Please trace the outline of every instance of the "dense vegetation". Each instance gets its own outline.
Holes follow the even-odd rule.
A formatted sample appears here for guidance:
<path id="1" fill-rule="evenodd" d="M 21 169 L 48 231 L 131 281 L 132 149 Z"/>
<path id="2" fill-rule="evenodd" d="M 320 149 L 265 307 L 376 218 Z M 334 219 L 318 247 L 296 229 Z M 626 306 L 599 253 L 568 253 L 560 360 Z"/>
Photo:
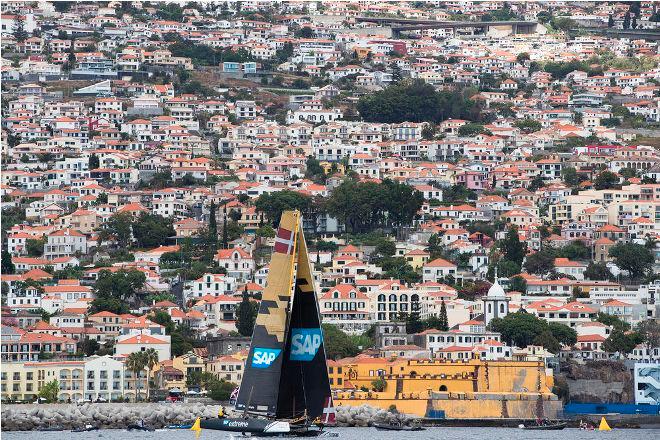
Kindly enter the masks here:
<path id="1" fill-rule="evenodd" d="M 421 80 L 405 80 L 374 93 L 368 94 L 360 98 L 357 108 L 362 118 L 369 122 L 395 123 L 406 122 L 440 122 L 446 119 L 453 118 L 472 120 L 480 120 L 480 107 L 473 101 L 469 99 L 469 89 L 456 88 L 451 91 L 438 91 L 431 85 Z"/>

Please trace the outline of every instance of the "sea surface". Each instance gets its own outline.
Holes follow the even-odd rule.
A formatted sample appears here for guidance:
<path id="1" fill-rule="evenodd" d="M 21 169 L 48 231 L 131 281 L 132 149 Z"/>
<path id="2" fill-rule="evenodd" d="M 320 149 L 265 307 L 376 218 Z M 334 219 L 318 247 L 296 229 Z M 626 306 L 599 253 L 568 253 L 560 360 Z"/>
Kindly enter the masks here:
<path id="1" fill-rule="evenodd" d="M 553 439 L 570 440 L 588 440 L 592 439 L 623 440 L 643 439 L 648 440 L 660 439 L 660 430 L 646 429 L 615 429 L 609 432 L 589 431 L 568 428 L 560 431 L 528 431 L 512 428 L 477 428 L 444 427 L 440 428 L 428 428 L 424 431 L 418 432 L 394 432 L 380 431 L 373 428 L 333 428 L 328 430 L 339 434 L 338 440 L 461 440 L 465 439 L 496 440 L 528 439 L 533 440 Z M 130 432 L 123 430 L 104 430 L 86 433 L 56 432 L 2 432 L 2 440 L 73 440 L 92 439 L 117 440 L 195 440 L 195 433 L 188 430 L 168 430 L 164 429 L 153 432 Z M 202 430 L 198 440 L 225 439 L 240 438 L 224 432 L 209 430 Z"/>

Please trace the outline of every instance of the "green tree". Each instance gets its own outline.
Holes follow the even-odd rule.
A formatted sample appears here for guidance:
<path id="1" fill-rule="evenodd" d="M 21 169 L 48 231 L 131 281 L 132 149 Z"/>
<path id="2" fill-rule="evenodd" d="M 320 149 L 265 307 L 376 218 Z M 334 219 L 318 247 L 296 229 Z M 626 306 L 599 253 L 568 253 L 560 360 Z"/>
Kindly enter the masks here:
<path id="1" fill-rule="evenodd" d="M 39 391 L 38 396 L 44 399 L 49 403 L 56 403 L 58 400 L 58 396 L 60 391 L 59 382 L 55 379 L 46 383 L 45 383 Z"/>
<path id="2" fill-rule="evenodd" d="M 624 16 L 623 24 L 622 26 L 624 30 L 627 29 L 631 28 L 630 27 L 631 18 L 630 11 L 627 11 Z"/>
<path id="3" fill-rule="evenodd" d="M 524 62 L 530 60 L 530 56 L 529 53 L 525 52 L 521 52 L 517 55 L 516 59 L 517 63 L 522 64 L 524 64 Z"/>
<path id="4" fill-rule="evenodd" d="M 444 300 L 441 303 L 441 308 L 439 316 L 439 325 L 438 329 L 442 331 L 448 331 L 449 329 L 449 325 L 446 307 Z"/>
<path id="5" fill-rule="evenodd" d="M 406 332 L 409 334 L 413 334 L 418 333 L 422 331 L 424 326 L 420 318 L 420 309 L 419 302 L 412 302 L 411 307 L 411 313 L 407 315 L 406 324 Z"/>
<path id="6" fill-rule="evenodd" d="M 100 239 L 104 241 L 109 240 L 112 236 L 116 239 L 120 248 L 124 249 L 128 247 L 131 237 L 132 216 L 128 213 L 115 213 L 110 217 L 101 230 L 99 234 Z"/>
<path id="7" fill-rule="evenodd" d="M 236 322 L 236 326 L 239 333 L 244 336 L 251 336 L 253 332 L 258 310 L 257 303 L 249 300 L 246 286 L 243 292 L 242 299 L 236 312 L 237 317 Z"/>
<path id="8" fill-rule="evenodd" d="M 545 330 L 534 338 L 533 343 L 534 345 L 538 345 L 542 346 L 549 351 L 556 354 L 560 351 L 561 347 L 560 343 L 557 340 L 549 330 Z"/>
<path id="9" fill-rule="evenodd" d="M 146 278 L 145 273 L 135 270 L 122 270 L 113 273 L 107 270 L 101 270 L 94 286 L 95 299 L 91 302 L 92 308 L 92 313 L 103 311 L 108 311 L 119 314 L 128 312 L 128 307 L 127 302 L 136 296 L 137 292 L 143 288 Z"/>
<path id="10" fill-rule="evenodd" d="M 431 124 L 426 124 L 423 128 L 421 134 L 423 140 L 433 140 L 435 137 L 436 132 L 436 128 L 435 125 Z"/>
<path id="11" fill-rule="evenodd" d="M 549 330 L 553 337 L 561 344 L 565 346 L 570 347 L 574 345 L 577 341 L 577 332 L 572 328 L 566 325 L 560 323 L 554 322 L 550 322 L 548 325 Z"/>
<path id="12" fill-rule="evenodd" d="M 226 203 L 223 207 L 223 218 L 222 239 L 222 248 L 227 250 L 228 246 L 229 238 L 228 223 L 227 219 L 228 219 Z"/>
<path id="13" fill-rule="evenodd" d="M 571 186 L 571 187 L 576 186 L 579 182 L 578 174 L 575 168 L 570 166 L 562 167 L 561 173 L 562 179 L 566 185 Z"/>
<path id="14" fill-rule="evenodd" d="M 217 226 L 216 209 L 215 202 L 212 200 L 210 204 L 209 211 L 209 234 L 212 240 L 217 240 Z"/>
<path id="15" fill-rule="evenodd" d="M 352 357 L 358 354 L 359 350 L 355 343 L 351 339 L 348 335 L 335 326 L 330 324 L 322 324 L 324 345 L 327 359 L 338 359 L 348 357 Z"/>
<path id="16" fill-rule="evenodd" d="M 323 168 L 318 160 L 312 156 L 309 156 L 306 161 L 306 166 L 305 177 L 310 179 L 318 183 L 325 183 L 325 172 Z"/>
<path id="17" fill-rule="evenodd" d="M 609 171 L 604 171 L 598 174 L 594 180 L 594 185 L 595 189 L 599 190 L 615 188 L 618 184 L 619 180 L 616 174 Z"/>
<path id="18" fill-rule="evenodd" d="M 480 117 L 480 109 L 475 102 L 464 96 L 465 90 L 457 89 L 449 91 L 438 91 L 431 85 L 417 79 L 398 81 L 381 91 L 364 95 L 359 100 L 357 106 L 358 111 L 363 119 L 369 122 L 398 123 L 406 121 L 419 122 L 440 122 L 449 118 L 457 118 L 475 120 Z"/>
<path id="19" fill-rule="evenodd" d="M 133 234 L 138 245 L 143 248 L 153 248 L 167 243 L 168 238 L 175 235 L 172 220 L 156 214 L 147 213 L 143 213 L 132 225 Z"/>
<path id="20" fill-rule="evenodd" d="M 375 255 L 382 257 L 392 257 L 396 252 L 396 243 L 392 241 L 385 238 L 382 238 L 376 246 L 374 250 Z"/>
<path id="21" fill-rule="evenodd" d="M 554 269 L 554 265 L 555 253 L 547 249 L 544 249 L 527 256 L 524 266 L 526 270 L 530 273 L 535 274 L 542 275 L 546 274 Z"/>
<path id="22" fill-rule="evenodd" d="M 519 267 L 521 266 L 526 253 L 526 244 L 521 242 L 520 243 L 517 227 L 511 225 L 505 237 L 501 242 L 499 246 L 500 249 L 503 253 L 504 259 L 515 262 Z"/>
<path id="23" fill-rule="evenodd" d="M 584 274 L 585 279 L 592 280 L 611 280 L 615 278 L 607 266 L 606 262 L 594 262 L 590 262 L 585 271 Z"/>
<path id="24" fill-rule="evenodd" d="M 135 380 L 136 400 L 140 401 L 139 374 L 145 370 L 147 366 L 147 358 L 144 352 L 133 352 L 128 355 L 125 362 L 126 368 L 133 373 Z"/>
<path id="25" fill-rule="evenodd" d="M 510 291 L 514 291 L 524 293 L 526 292 L 527 284 L 526 280 L 523 277 L 517 276 L 512 278 L 511 277 L 509 287 Z"/>
<path id="26" fill-rule="evenodd" d="M 611 332 L 611 333 L 607 339 L 603 342 L 602 347 L 603 350 L 609 353 L 618 353 L 626 355 L 632 352 L 636 345 L 636 341 L 631 335 L 627 334 L 620 330 L 616 329 Z"/>
<path id="27" fill-rule="evenodd" d="M 509 344 L 514 344 L 518 347 L 525 347 L 534 343 L 534 340 L 545 331 L 549 331 L 547 322 L 523 311 L 511 313 L 502 318 L 494 318 L 489 324 L 489 329 L 501 333 L 503 341 Z"/>
<path id="28" fill-rule="evenodd" d="M 639 323 L 637 330 L 639 334 L 648 348 L 652 349 L 660 347 L 660 322 L 656 319 L 648 319 Z"/>
<path id="29" fill-rule="evenodd" d="M 17 15 L 14 21 L 12 33 L 17 42 L 23 42 L 29 38 L 29 35 L 25 28 L 25 20 L 23 16 Z"/>
<path id="30" fill-rule="evenodd" d="M 486 130 L 482 124 L 474 123 L 468 123 L 458 128 L 458 135 L 464 137 L 472 137 L 481 134 L 489 134 L 488 130 Z"/>
<path id="31" fill-rule="evenodd" d="M 89 157 L 88 164 L 88 169 L 90 170 L 94 170 L 99 168 L 100 166 L 100 162 L 98 157 L 96 154 L 92 153 Z"/>
<path id="32" fill-rule="evenodd" d="M 653 253 L 643 245 L 632 243 L 618 243 L 609 249 L 609 255 L 613 258 L 616 265 L 621 269 L 626 270 L 629 274 L 631 279 L 640 279 L 647 271 L 651 269 L 655 261 Z"/>
<path id="33" fill-rule="evenodd" d="M 637 170 L 631 167 L 626 167 L 619 170 L 619 175 L 621 175 L 625 180 L 632 178 L 637 177 Z"/>
<path id="34" fill-rule="evenodd" d="M 39 257 L 43 255 L 44 250 L 44 246 L 46 243 L 46 238 L 40 239 L 26 239 L 26 252 L 29 257 Z"/>
<path id="35" fill-rule="evenodd" d="M 269 225 L 265 225 L 256 230 L 256 236 L 266 238 L 274 238 L 276 234 L 275 230 Z"/>
<path id="36" fill-rule="evenodd" d="M 15 265 L 13 264 L 11 254 L 6 250 L 1 251 L 1 273 L 5 275 L 11 274 L 15 274 Z"/>
<path id="37" fill-rule="evenodd" d="M 520 129 L 525 133 L 532 133 L 538 131 L 542 129 L 542 125 L 539 121 L 528 118 L 524 118 L 515 122 L 515 126 Z"/>
<path id="38" fill-rule="evenodd" d="M 212 399 L 216 401 L 228 401 L 233 391 L 236 387 L 236 384 L 223 380 L 216 380 L 211 383 L 208 396 Z"/>
<path id="39" fill-rule="evenodd" d="M 145 359 L 146 367 L 149 372 L 153 371 L 154 367 L 159 363 L 159 355 L 157 351 L 153 348 L 149 348 L 143 352 Z M 148 385 L 148 393 L 150 394 L 152 386 Z"/>
<path id="40" fill-rule="evenodd" d="M 382 392 L 386 389 L 387 383 L 382 377 L 380 377 L 371 382 L 372 387 L 373 391 L 378 392 Z"/>
<path id="41" fill-rule="evenodd" d="M 286 190 L 262 194 L 255 202 L 256 210 L 264 213 L 270 222 L 275 225 L 279 224 L 282 212 L 286 210 L 299 210 L 302 212 L 308 210 L 311 205 L 311 198 L 307 196 L 294 191 Z"/>
<path id="42" fill-rule="evenodd" d="M 591 256 L 591 251 L 581 240 L 576 240 L 561 248 L 557 252 L 557 256 L 570 259 L 571 260 L 588 260 Z"/>
<path id="43" fill-rule="evenodd" d="M 619 317 L 601 312 L 599 312 L 597 316 L 597 321 L 608 326 L 612 326 L 614 330 L 618 330 L 622 332 L 627 332 L 630 328 L 630 324 L 620 319 Z"/>
<path id="44" fill-rule="evenodd" d="M 78 343 L 78 351 L 87 356 L 91 356 L 95 354 L 100 348 L 99 343 L 94 339 L 90 339 L 89 337 L 85 337 L 84 340 Z"/>
<path id="45" fill-rule="evenodd" d="M 554 17 L 551 21 L 552 26 L 557 29 L 564 31 L 567 31 L 572 29 L 577 28 L 577 23 L 573 19 L 566 17 Z"/>
<path id="46" fill-rule="evenodd" d="M 310 39 L 314 37 L 314 31 L 309 26 L 305 26 L 294 32 L 294 36 L 298 38 Z"/>
<path id="47" fill-rule="evenodd" d="M 281 49 L 277 49 L 275 56 L 280 63 L 284 63 L 285 62 L 293 55 L 294 51 L 293 44 L 290 42 L 286 42 Z"/>

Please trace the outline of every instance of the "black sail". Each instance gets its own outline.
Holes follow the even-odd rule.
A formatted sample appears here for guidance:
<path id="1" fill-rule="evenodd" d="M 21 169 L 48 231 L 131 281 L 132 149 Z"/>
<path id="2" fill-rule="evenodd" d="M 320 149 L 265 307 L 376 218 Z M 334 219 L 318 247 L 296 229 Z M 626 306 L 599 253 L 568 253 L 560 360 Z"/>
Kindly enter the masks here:
<path id="1" fill-rule="evenodd" d="M 305 415 L 312 420 L 322 416 L 330 404 L 330 390 L 319 310 L 304 237 L 300 213 L 296 211 L 284 211 L 277 234 L 269 271 L 267 286 L 264 290 L 252 338 L 252 342 L 236 404 L 236 409 L 243 409 L 249 412 L 277 418 L 295 418 Z"/>
<path id="2" fill-rule="evenodd" d="M 240 389 L 236 402 L 236 409 L 245 410 L 251 413 L 274 417 L 276 413 L 282 364 L 287 334 L 288 313 L 295 277 L 296 241 L 298 225 L 301 221 L 299 212 L 285 211 L 282 215 L 271 260 L 267 284 L 264 290 L 253 332 L 251 344 Z"/>
<path id="3" fill-rule="evenodd" d="M 305 415 L 312 420 L 322 415 L 330 397 L 330 389 L 319 309 L 309 262 L 305 240 L 301 230 L 299 236 L 297 273 L 292 308 L 289 322 L 287 340 L 280 381 L 280 391 L 277 412 L 277 418 L 296 418 Z"/>

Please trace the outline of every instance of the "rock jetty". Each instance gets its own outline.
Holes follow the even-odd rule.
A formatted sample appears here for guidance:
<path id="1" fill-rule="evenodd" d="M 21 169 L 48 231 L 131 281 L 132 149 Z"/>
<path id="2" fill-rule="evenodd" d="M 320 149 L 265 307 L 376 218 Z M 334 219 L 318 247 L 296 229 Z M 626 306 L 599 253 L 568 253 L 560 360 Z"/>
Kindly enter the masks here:
<path id="1" fill-rule="evenodd" d="M 92 403 L 78 406 L 74 404 L 30 405 L 2 405 L 1 415 L 3 431 L 26 431 L 53 428 L 59 428 L 66 430 L 78 428 L 89 424 L 104 429 L 123 428 L 129 425 L 143 421 L 145 425 L 154 428 L 162 428 L 168 425 L 192 423 L 197 417 L 216 417 L 221 405 L 207 405 L 200 403 L 191 404 L 187 403 L 168 404 L 148 403 L 125 404 L 111 403 Z"/>
<path id="2" fill-rule="evenodd" d="M 89 424 L 104 429 L 122 429 L 129 425 L 143 421 L 145 425 L 156 429 L 178 424 L 192 424 L 197 417 L 208 418 L 217 417 L 218 411 L 221 405 L 197 403 L 179 403 L 175 404 L 143 403 L 128 404 L 106 403 L 93 403 L 84 405 L 66 404 L 47 404 L 3 405 L 1 415 L 3 431 L 28 431 L 58 428 L 64 430 L 79 428 Z M 365 405 L 357 407 L 341 406 L 336 408 L 336 418 L 338 426 L 368 426 L 374 422 L 387 423 L 393 420 L 405 422 L 410 418 L 403 414 L 378 409 Z M 229 410 L 227 415 L 237 417 L 240 413 Z"/>
<path id="3" fill-rule="evenodd" d="M 340 406 L 336 407 L 336 420 L 338 426 L 351 426 L 364 427 L 369 426 L 373 423 L 383 423 L 387 424 L 394 421 L 400 422 L 402 424 L 406 424 L 412 417 L 395 411 L 388 411 L 365 405 L 360 406 Z"/>

